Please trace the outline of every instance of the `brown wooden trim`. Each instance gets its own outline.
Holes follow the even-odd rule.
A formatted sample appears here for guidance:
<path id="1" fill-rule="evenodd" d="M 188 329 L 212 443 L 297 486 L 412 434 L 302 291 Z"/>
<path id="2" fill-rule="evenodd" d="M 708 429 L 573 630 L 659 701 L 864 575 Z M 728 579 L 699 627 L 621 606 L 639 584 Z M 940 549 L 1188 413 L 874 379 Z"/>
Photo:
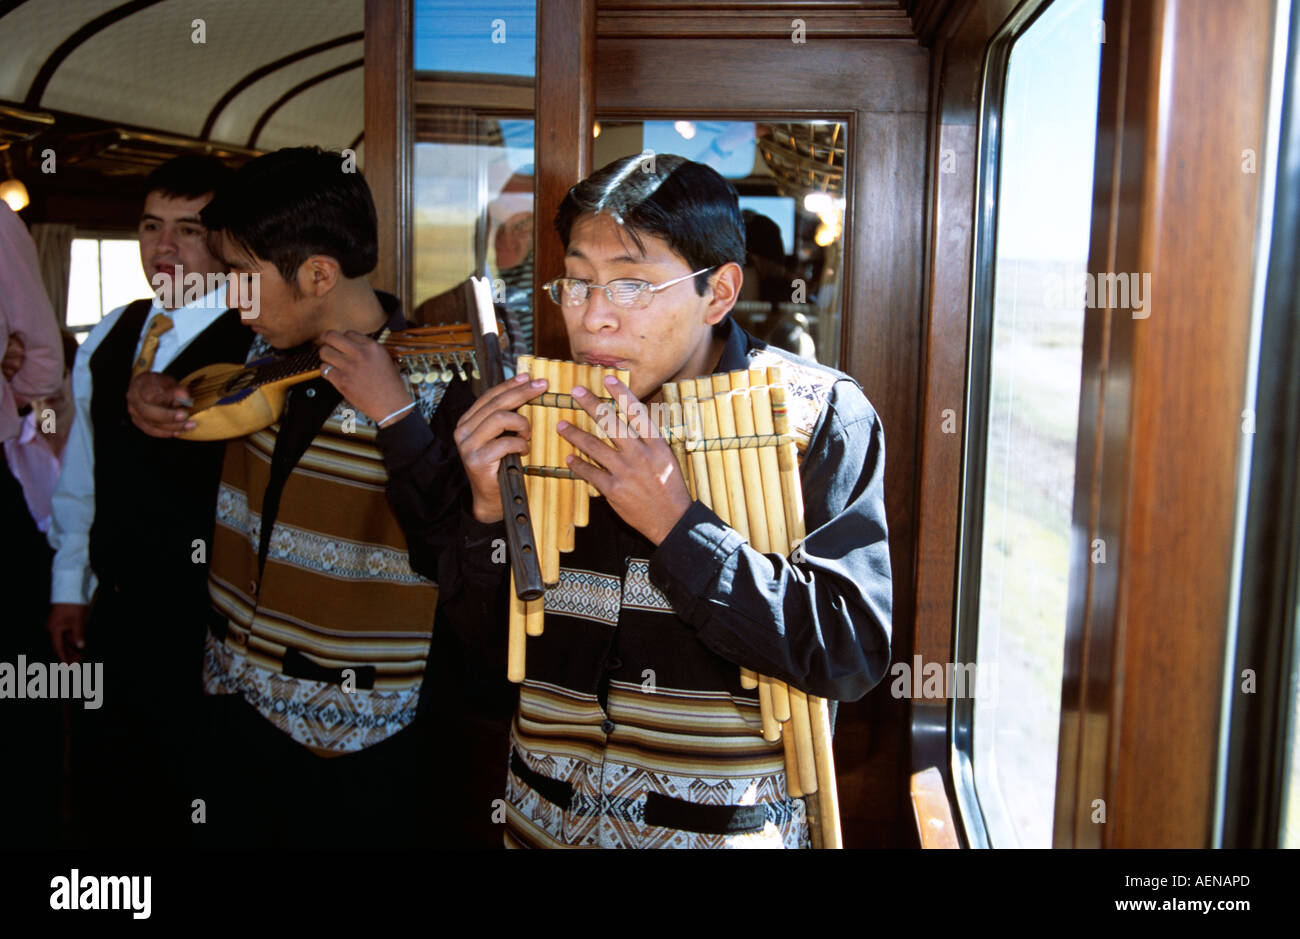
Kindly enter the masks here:
<path id="1" fill-rule="evenodd" d="M 375 200 L 379 223 L 379 262 L 370 279 L 374 287 L 392 292 L 401 300 L 406 310 L 412 310 L 412 261 L 409 248 L 412 242 L 413 110 L 412 0 L 365 0 L 365 105 L 366 177 Z"/>
<path id="2" fill-rule="evenodd" d="M 911 774 L 911 799 L 918 836 L 922 849 L 957 849 L 961 847 L 948 796 L 945 790 L 944 777 L 938 768 L 933 766 Z"/>
<path id="3" fill-rule="evenodd" d="M 248 147 L 256 147 L 257 139 L 265 126 L 279 109 L 306 90 L 346 73 L 363 67 L 364 62 L 361 58 L 337 66 L 304 80 L 286 91 L 266 108 L 255 123 L 249 135 Z"/>
<path id="4" fill-rule="evenodd" d="M 913 650 L 925 663 L 955 661 L 956 596 L 963 485 L 962 444 L 967 416 L 965 410 L 971 307 L 971 268 L 978 160 L 978 100 L 985 45 L 1017 0 L 1001 0 L 992 15 L 972 16 L 973 0 L 946 5 L 944 19 L 934 26 L 930 84 L 930 117 L 928 135 L 922 368 L 917 443 L 915 588 L 916 604 Z M 951 761 L 953 741 L 952 712 L 947 701 L 911 701 L 911 765 L 914 772 L 935 765 L 955 792 Z"/>
<path id="5" fill-rule="evenodd" d="M 415 77 L 414 96 L 416 107 L 469 108 L 480 114 L 517 114 L 521 116 L 533 116 L 536 95 L 535 80 L 530 77 L 507 76 L 461 75 L 454 73 L 418 72 Z"/>
<path id="6" fill-rule="evenodd" d="M 598 44 L 596 70 L 597 106 L 602 115 L 656 107 L 678 115 L 707 110 L 712 113 L 803 114 L 803 120 L 828 111 L 925 111 L 929 51 L 909 42 L 873 40 L 827 40 L 816 46 L 791 44 L 788 40 L 735 39 L 720 43 L 709 39 L 687 38 L 677 40 L 601 38 Z M 646 81 L 653 81 L 654 95 L 647 94 Z"/>
<path id="7" fill-rule="evenodd" d="M 58 46 L 47 58 L 39 70 L 30 87 L 24 103 L 27 108 L 37 109 L 45 91 L 59 66 L 83 44 L 101 31 L 136 13 L 162 2 L 162 0 L 131 0 L 100 15 L 82 25 Z"/>
<path id="8" fill-rule="evenodd" d="M 829 39 L 914 39 L 912 22 L 901 9 L 874 9 L 851 13 L 790 10 L 786 12 L 720 9 L 721 4 L 709 5 L 712 9 L 659 11 L 606 10 L 603 3 L 598 16 L 597 28 L 600 38 L 682 38 L 735 39 L 766 38 L 790 42 L 796 31 L 796 21 L 802 21 L 802 38 L 810 47 Z"/>
<path id="9" fill-rule="evenodd" d="M 1150 273 L 1149 317 L 1135 320 L 1128 309 L 1098 309 L 1087 313 L 1074 519 L 1071 601 L 1067 624 L 1066 673 L 1075 678 L 1062 695 L 1062 747 L 1055 842 L 1058 846 L 1198 848 L 1210 845 L 1224 649 L 1232 561 L 1236 486 L 1250 317 L 1259 175 L 1241 172 L 1241 150 L 1263 150 L 1272 21 L 1268 4 L 1224 5 L 1208 0 L 1108 0 L 1097 152 L 1097 182 L 1089 272 Z M 1106 564 L 1091 564 L 1093 538 L 1105 544 Z M 1097 800 L 1105 802 L 1105 824 L 1094 822 Z"/>
<path id="10" fill-rule="evenodd" d="M 908 0 L 908 13 L 913 25 L 913 33 L 921 44 L 929 46 L 935 43 L 950 25 L 961 22 L 969 5 L 969 0 Z M 956 17 L 952 14 L 960 8 L 964 8 Z"/>
<path id="11" fill-rule="evenodd" d="M 28 0 L 3 0 L 0 4 L 0 20 L 19 7 Z"/>
<path id="12" fill-rule="evenodd" d="M 569 344 L 561 312 L 544 293 L 541 284 L 563 272 L 563 248 L 553 226 L 553 218 L 568 189 L 592 172 L 592 131 L 596 102 L 596 0 L 551 0 L 537 7 L 537 65 L 535 142 L 534 285 L 533 297 L 535 354 L 569 359 Z"/>
<path id="13" fill-rule="evenodd" d="M 210 110 L 199 135 L 203 139 L 208 139 L 212 129 L 225 107 L 241 92 L 256 82 L 278 70 L 317 54 L 355 42 L 361 42 L 364 38 L 364 33 L 356 32 L 322 42 L 276 59 L 257 68 L 247 74 L 228 89 Z"/>

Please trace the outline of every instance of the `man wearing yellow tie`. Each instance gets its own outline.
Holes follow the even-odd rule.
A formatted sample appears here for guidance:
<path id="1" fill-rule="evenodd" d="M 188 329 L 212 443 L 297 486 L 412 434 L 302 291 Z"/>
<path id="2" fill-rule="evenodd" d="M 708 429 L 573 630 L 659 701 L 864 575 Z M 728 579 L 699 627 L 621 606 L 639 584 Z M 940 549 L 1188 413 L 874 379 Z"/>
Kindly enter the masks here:
<path id="1" fill-rule="evenodd" d="M 84 835 L 101 844 L 127 833 L 112 824 L 129 825 L 131 838 L 160 836 L 166 823 L 182 838 L 187 817 L 175 803 L 183 768 L 179 729 L 186 709 L 201 697 L 196 680 L 171 690 L 172 675 L 195 675 L 202 649 L 201 618 L 190 611 L 205 607 L 207 559 L 223 445 L 151 438 L 137 431 L 126 414 L 125 391 L 132 376 L 150 370 L 182 375 L 211 362 L 242 362 L 252 337 L 235 310 L 227 310 L 222 289 L 184 304 L 181 280 L 224 274 L 222 263 L 210 252 L 199 213 L 232 172 L 213 157 L 183 156 L 162 165 L 150 175 L 139 225 L 140 262 L 157 296 L 136 301 L 107 315 L 91 332 L 77 354 L 73 380 L 76 414 L 55 495 L 50 540 L 55 550 L 49 630 L 57 654 L 67 663 L 83 658 L 104 663 L 104 706 L 87 714 L 76 761 L 77 808 Z M 192 657 L 191 669 L 176 661 Z"/>

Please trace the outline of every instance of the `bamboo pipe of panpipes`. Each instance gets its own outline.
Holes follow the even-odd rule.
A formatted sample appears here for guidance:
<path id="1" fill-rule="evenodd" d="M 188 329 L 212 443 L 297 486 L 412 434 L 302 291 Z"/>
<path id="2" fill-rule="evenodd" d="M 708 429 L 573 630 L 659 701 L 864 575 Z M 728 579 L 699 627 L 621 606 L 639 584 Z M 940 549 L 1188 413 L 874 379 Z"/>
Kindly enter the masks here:
<path id="1" fill-rule="evenodd" d="M 685 426 L 684 414 L 678 386 L 674 383 L 668 383 L 662 386 L 663 401 L 668 411 L 668 425 L 667 429 L 671 436 L 670 446 L 678 463 L 683 478 L 690 492 L 694 491 L 692 484 L 691 467 L 686 455 L 682 434 Z"/>
<path id="2" fill-rule="evenodd" d="M 526 607 L 528 602 L 518 598 L 515 592 L 515 578 L 512 570 L 510 578 L 510 614 L 509 619 L 507 677 L 510 682 L 521 683 L 525 677 L 526 627 L 527 621 Z"/>
<path id="3" fill-rule="evenodd" d="M 538 552 L 539 567 L 541 562 L 543 541 L 541 537 L 544 525 L 542 509 L 542 488 L 540 478 L 525 474 L 525 489 L 534 526 L 534 542 Z M 529 421 L 531 430 L 530 451 L 522 455 L 521 461 L 524 466 L 540 463 L 539 434 L 544 426 L 546 409 L 532 404 L 527 404 L 520 411 Z M 525 631 L 527 636 L 541 636 L 544 628 L 544 597 L 525 603 L 523 614 L 525 618 Z M 528 373 L 534 379 L 546 377 L 544 369 L 536 358 L 530 355 L 520 355 L 517 360 L 517 373 Z"/>
<path id="4" fill-rule="evenodd" d="M 789 689 L 792 718 L 785 731 L 793 731 L 794 745 L 797 756 L 797 770 L 800 786 L 806 795 L 818 792 L 818 777 L 814 749 L 814 739 L 811 726 L 811 718 L 806 695 L 799 689 L 793 687 Z"/>
<path id="5" fill-rule="evenodd" d="M 574 480 L 573 491 L 573 523 L 575 527 L 586 527 L 589 523 L 589 510 L 590 494 L 588 484 L 580 480 Z M 590 390 L 590 367 L 577 362 L 574 366 L 574 383 Z M 574 412 L 574 423 L 579 429 L 594 434 L 590 417 L 583 410 L 579 409 Z M 576 459 L 585 459 L 580 452 L 574 451 Z"/>
<path id="6" fill-rule="evenodd" d="M 702 449 L 706 471 L 704 476 L 708 481 L 711 498 L 707 503 L 725 524 L 739 531 L 739 526 L 733 522 L 727 488 L 726 475 L 722 452 L 715 449 Z M 696 402 L 703 441 L 720 437 L 717 408 L 713 393 L 713 384 L 710 377 L 695 379 Z M 740 686 L 747 690 L 758 689 L 758 676 L 753 670 L 742 667 L 740 671 Z"/>
<path id="7" fill-rule="evenodd" d="M 765 514 L 769 546 L 769 551 L 788 557 L 790 546 L 779 476 L 779 464 L 775 446 L 761 446 L 755 448 L 761 484 L 761 507 Z M 754 433 L 761 437 L 775 435 L 766 370 L 756 369 L 748 372 L 749 394 Z M 788 688 L 784 682 L 774 682 L 772 689 L 774 714 L 778 721 L 787 723 L 792 715 Z"/>
<path id="8" fill-rule="evenodd" d="M 843 847 L 828 706 L 826 699 L 810 696 L 808 700 L 814 743 L 814 755 L 820 787 L 819 808 L 823 848 L 838 849 Z"/>
<path id="9" fill-rule="evenodd" d="M 751 541 L 744 492 L 744 482 L 739 451 L 734 449 L 721 450 L 725 475 L 724 491 L 730 504 L 730 526 L 740 533 L 744 540 Z M 730 379 L 726 373 L 711 375 L 711 383 L 716 406 L 718 436 L 722 438 L 733 438 L 737 436 L 733 409 L 730 404 Z"/>
<path id="10" fill-rule="evenodd" d="M 559 559 L 559 498 L 560 480 L 550 475 L 543 477 L 543 506 L 544 534 L 539 558 L 544 584 L 551 587 L 558 582 Z M 545 467 L 558 466 L 561 440 L 556 429 L 559 412 L 559 408 L 547 406 L 538 409 L 545 415 L 542 440 L 545 456 L 538 462 Z M 559 387 L 559 361 L 546 358 L 542 363 L 549 392 L 557 392 Z"/>
<path id="11" fill-rule="evenodd" d="M 828 707 L 825 699 L 809 695 L 807 699 L 813 740 L 814 758 L 821 794 L 818 800 L 823 847 L 842 848 L 837 788 Z M 805 536 L 802 495 L 796 476 L 796 459 L 793 442 L 781 446 L 778 451 L 783 495 L 787 511 L 787 523 L 792 544 L 800 544 Z M 780 384 L 782 376 L 780 369 L 769 369 L 775 433 L 785 437 L 789 430 L 785 387 Z M 796 704 L 792 700 L 792 712 Z"/>
<path id="12" fill-rule="evenodd" d="M 680 396 L 682 400 L 684 421 L 688 440 L 694 443 L 702 437 L 702 428 L 699 402 L 694 381 L 683 381 L 681 385 Z M 705 453 L 702 449 L 687 450 L 691 469 L 694 497 L 706 505 L 712 505 L 709 476 Z"/>
<path id="13" fill-rule="evenodd" d="M 737 450 L 741 466 L 744 504 L 750 533 L 750 544 L 763 555 L 774 550 L 770 537 L 765 497 L 766 489 L 759 457 L 761 447 L 751 446 Z M 728 374 L 731 402 L 735 425 L 735 435 L 740 438 L 753 437 L 756 432 L 755 404 L 750 390 L 752 374 L 748 371 L 736 371 Z M 772 717 L 778 722 L 788 720 L 790 716 L 788 691 L 784 682 L 759 676 L 760 702 L 764 701 L 762 694 L 764 683 L 768 684 L 766 703 Z M 774 741 L 779 730 L 764 723 L 764 737 Z M 770 424 L 770 396 L 765 396 L 769 402 L 767 423 Z M 772 482 L 776 484 L 779 493 L 779 479 L 774 478 Z"/>
<path id="14" fill-rule="evenodd" d="M 557 506 L 557 552 L 571 552 L 574 548 L 574 533 L 575 481 L 570 479 L 559 479 Z M 570 393 L 575 383 L 574 362 L 559 360 L 556 364 L 557 380 L 552 386 L 552 391 Z M 557 433 L 557 458 L 553 466 L 566 469 L 566 457 L 575 451 L 572 445 Z M 574 412 L 570 409 L 556 409 L 557 421 L 562 418 L 572 425 L 575 421 Z M 558 576 L 558 558 L 557 554 L 557 580 Z"/>
<path id="15" fill-rule="evenodd" d="M 784 749 L 788 795 L 792 798 L 799 798 L 805 795 L 800 782 L 800 774 L 798 768 L 798 760 L 793 731 L 788 725 L 782 728 L 781 736 Z"/>
<path id="16" fill-rule="evenodd" d="M 750 530 L 744 492 L 744 481 L 739 450 L 733 449 L 723 449 L 721 455 L 724 471 L 723 491 L 730 509 L 729 525 L 733 528 L 747 541 L 751 541 Z M 736 435 L 734 412 L 729 400 L 731 383 L 727 373 L 712 375 L 708 380 L 715 399 L 717 419 L 717 437 L 733 439 Z M 759 698 L 764 728 L 764 739 L 775 740 L 768 722 L 772 720 L 770 684 L 766 696 L 762 692 L 762 676 L 751 677 L 754 673 L 750 670 L 741 668 L 741 686 L 748 687 L 748 681 L 756 681 L 760 692 Z M 715 486 L 715 500 L 718 491 Z"/>

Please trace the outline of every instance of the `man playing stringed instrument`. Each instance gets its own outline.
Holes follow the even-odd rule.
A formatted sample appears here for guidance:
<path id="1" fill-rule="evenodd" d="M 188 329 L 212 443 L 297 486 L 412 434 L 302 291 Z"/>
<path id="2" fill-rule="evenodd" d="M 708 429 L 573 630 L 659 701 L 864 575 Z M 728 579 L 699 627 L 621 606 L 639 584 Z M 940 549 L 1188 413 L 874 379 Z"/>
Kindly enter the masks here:
<path id="1" fill-rule="evenodd" d="M 441 481 L 447 455 L 435 438 L 451 435 L 438 421 L 463 410 L 471 397 L 465 380 L 405 382 L 378 339 L 407 325 L 394 297 L 371 290 L 365 279 L 377 262 L 377 217 L 368 187 L 339 154 L 304 148 L 278 151 L 248 163 L 202 215 L 231 271 L 260 277 L 260 311 L 246 321 L 257 335 L 249 360 L 274 352 L 289 356 L 318 346 L 320 377 L 292 386 L 279 421 L 228 444 L 218 495 L 209 587 L 213 609 L 203 662 L 203 681 L 214 719 L 196 797 L 205 800 L 210 841 L 300 846 L 367 847 L 415 840 L 429 792 L 420 779 L 426 745 L 416 714 L 434 620 L 439 532 L 450 531 L 439 494 L 460 495 Z M 178 389 L 157 382 L 134 389 L 133 416 L 151 434 L 176 434 L 189 423 L 185 408 L 172 408 Z"/>
<path id="2" fill-rule="evenodd" d="M 620 159 L 569 190 L 555 223 L 566 249 L 564 275 L 547 286 L 562 313 L 576 362 L 630 370 L 630 388 L 611 376 L 602 388 L 573 388 L 575 402 L 614 437 L 608 441 L 561 422 L 558 433 L 592 461 L 569 458 L 568 469 L 600 492 L 545 598 L 545 632 L 527 640 L 527 667 L 513 728 L 506 791 L 506 844 L 519 847 L 803 847 L 811 842 L 804 801 L 792 798 L 781 743 L 764 740 L 758 693 L 742 685 L 738 665 L 831 700 L 856 700 L 882 679 L 889 661 L 891 584 L 883 495 L 884 449 L 881 423 L 856 382 L 842 373 L 764 345 L 729 319 L 743 280 L 744 228 L 735 190 L 716 171 L 673 155 Z M 664 383 L 759 367 L 779 367 L 787 377 L 790 430 L 800 453 L 807 537 L 790 553 L 761 553 L 703 503 L 692 499 L 671 446 L 649 428 L 642 403 L 658 403 Z M 505 528 L 497 470 L 507 453 L 527 454 L 536 429 L 517 410 L 546 391 L 546 382 L 522 375 L 486 391 L 458 422 L 454 437 L 470 490 L 455 548 L 445 553 L 440 578 L 443 608 L 465 643 L 486 646 L 503 661 L 508 573 L 491 549 Z M 596 397 L 613 397 L 628 417 L 626 429 L 604 420 Z"/>

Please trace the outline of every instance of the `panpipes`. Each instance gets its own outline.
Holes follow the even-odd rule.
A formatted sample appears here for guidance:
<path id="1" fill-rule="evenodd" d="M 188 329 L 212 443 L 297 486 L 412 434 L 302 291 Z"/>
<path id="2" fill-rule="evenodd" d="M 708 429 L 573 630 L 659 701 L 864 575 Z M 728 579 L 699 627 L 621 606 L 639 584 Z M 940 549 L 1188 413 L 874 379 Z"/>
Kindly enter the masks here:
<path id="1" fill-rule="evenodd" d="M 599 425 L 573 401 L 571 393 L 575 384 L 606 400 L 603 381 L 609 375 L 615 375 L 626 385 L 629 379 L 629 371 L 524 355 L 517 358 L 517 373 L 548 380 L 547 391 L 520 409 L 531 425 L 530 449 L 522 460 L 542 579 L 547 588 L 559 583 L 559 553 L 574 550 L 575 528 L 588 525 L 589 499 L 598 493 L 573 475 L 566 465 L 567 455 L 584 456 L 558 434 L 555 426 L 562 419 L 600 438 L 605 436 Z M 511 573 L 507 677 L 514 682 L 523 682 L 526 669 L 526 637 L 543 635 L 544 598 L 526 602 L 518 598 Z"/>
<path id="2" fill-rule="evenodd" d="M 779 367 L 722 373 L 664 385 L 658 419 L 652 406 L 651 416 L 670 445 L 692 497 L 705 504 L 760 552 L 789 558 L 805 537 L 804 509 L 795 444 L 790 436 L 785 387 Z M 561 419 L 603 438 L 602 429 L 572 400 L 571 389 L 577 384 L 601 395 L 605 375 L 615 374 L 627 385 L 628 372 L 521 355 L 517 371 L 548 379 L 548 391 L 521 410 L 532 426 L 530 450 L 523 462 L 543 581 L 548 587 L 558 583 L 559 553 L 573 549 L 575 527 L 587 525 L 589 497 L 597 494 L 565 467 L 566 455 L 583 456 L 558 435 L 554 425 Z M 815 846 L 842 848 L 828 701 L 742 667 L 740 686 L 758 691 L 763 738 L 783 742 L 789 796 L 805 798 Z M 524 680 L 526 637 L 543 635 L 544 599 L 523 602 L 516 595 L 512 576 L 510 595 L 508 677 L 515 682 Z"/>
<path id="3" fill-rule="evenodd" d="M 795 444 L 790 436 L 785 386 L 780 368 L 733 371 L 664 385 L 662 395 L 669 414 L 665 431 L 692 496 L 712 509 L 723 522 L 740 533 L 756 551 L 789 557 L 806 537 L 804 511 Z M 824 848 L 842 848 L 828 701 L 742 667 L 741 687 L 758 690 L 763 738 L 771 742 L 783 741 L 789 795 L 806 798 L 815 843 Z"/>

